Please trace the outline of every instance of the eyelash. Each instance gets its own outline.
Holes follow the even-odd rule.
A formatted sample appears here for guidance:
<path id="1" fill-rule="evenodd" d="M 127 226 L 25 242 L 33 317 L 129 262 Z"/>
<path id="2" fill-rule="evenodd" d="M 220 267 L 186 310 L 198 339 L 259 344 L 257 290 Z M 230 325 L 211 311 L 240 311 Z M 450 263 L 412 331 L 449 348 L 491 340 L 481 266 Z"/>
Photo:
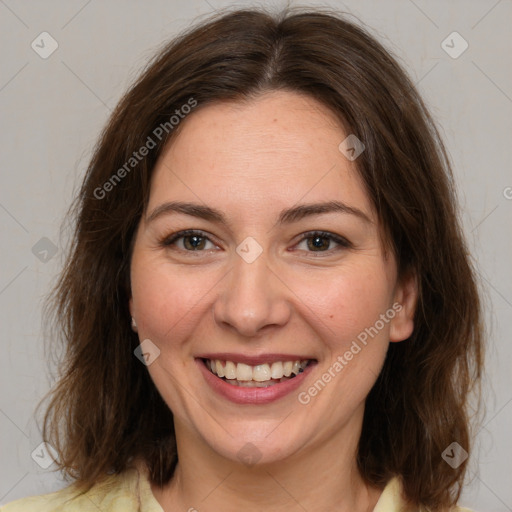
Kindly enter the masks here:
<path id="1" fill-rule="evenodd" d="M 314 254 L 331 254 L 335 251 L 352 247 L 352 244 L 344 238 L 329 232 L 321 231 L 312 231 L 303 234 L 302 238 L 296 243 L 299 244 L 305 240 L 317 238 L 326 238 L 338 244 L 340 246 L 334 249 L 329 249 L 325 251 L 305 251 Z M 213 243 L 206 234 L 206 233 L 200 230 L 183 230 L 166 237 L 160 243 L 161 246 L 168 247 L 172 245 L 181 238 L 185 238 L 189 236 L 197 236 Z M 177 249 L 183 252 L 194 253 L 198 253 L 207 251 L 207 249 L 196 250 L 198 251 L 183 249 Z"/>

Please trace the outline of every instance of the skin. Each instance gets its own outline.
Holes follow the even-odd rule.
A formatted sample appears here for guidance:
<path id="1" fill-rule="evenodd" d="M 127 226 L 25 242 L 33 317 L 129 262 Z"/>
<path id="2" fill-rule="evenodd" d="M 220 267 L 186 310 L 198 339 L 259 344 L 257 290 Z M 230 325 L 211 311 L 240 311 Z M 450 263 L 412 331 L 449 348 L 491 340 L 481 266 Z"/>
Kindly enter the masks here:
<path id="1" fill-rule="evenodd" d="M 178 135 L 160 156 L 153 174 L 149 204 L 137 231 L 131 266 L 132 295 L 129 308 L 136 321 L 140 340 L 151 339 L 161 353 L 148 368 L 153 381 L 174 415 L 179 461 L 174 478 L 163 488 L 152 486 L 153 494 L 165 510 L 238 511 L 373 510 L 382 490 L 364 484 L 355 461 L 361 429 L 365 400 L 382 367 L 389 342 L 399 342 L 411 336 L 417 292 L 414 278 L 398 280 L 395 257 L 381 247 L 380 225 L 355 167 L 337 148 L 347 135 L 332 113 L 315 100 L 294 92 L 269 92 L 247 102 L 216 103 L 199 109 L 183 121 Z M 193 357 L 206 352 L 304 354 L 318 361 L 298 391 L 267 405 L 237 405 L 211 391 Z M 344 354 L 358 334 L 374 324 L 396 302 L 403 308 L 308 404 L 298 403 L 297 394 L 306 390 L 331 367 L 337 356 Z M 309 216 L 291 224 L 276 224 L 279 212 L 294 205 L 339 200 L 365 213 L 369 223 L 350 213 L 326 213 Z M 178 213 L 167 213 L 148 222 L 149 215 L 161 204 L 174 200 L 195 202 L 221 210 L 228 220 L 228 226 Z M 160 241 L 185 228 L 202 230 L 209 239 L 201 251 L 190 251 L 190 239 L 179 239 L 174 246 L 165 246 Z M 347 248 L 322 238 L 327 250 L 319 251 L 300 235 L 317 229 L 345 237 L 352 245 Z M 256 240 L 264 251 L 250 265 L 239 256 L 235 248 L 249 235 Z M 247 442 L 258 447 L 259 463 L 247 467 L 237 455 Z"/>

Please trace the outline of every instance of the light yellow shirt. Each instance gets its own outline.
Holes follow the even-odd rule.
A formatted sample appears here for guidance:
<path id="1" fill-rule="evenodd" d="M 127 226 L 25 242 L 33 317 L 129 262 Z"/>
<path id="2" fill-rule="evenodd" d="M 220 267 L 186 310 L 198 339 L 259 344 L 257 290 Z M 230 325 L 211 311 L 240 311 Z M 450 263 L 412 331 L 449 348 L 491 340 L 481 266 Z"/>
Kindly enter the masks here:
<path id="1" fill-rule="evenodd" d="M 19 499 L 0 508 L 0 512 L 143 512 L 163 512 L 162 508 L 152 493 L 146 470 L 129 469 L 119 475 L 111 475 L 104 481 L 94 486 L 90 491 L 79 497 L 74 497 L 76 491 L 72 485 L 58 491 L 48 494 Z M 400 494 L 401 489 L 399 479 L 395 477 L 385 487 L 375 507 L 373 512 L 403 512 L 407 510 Z M 472 512 L 467 509 L 458 507 L 452 512 Z"/>

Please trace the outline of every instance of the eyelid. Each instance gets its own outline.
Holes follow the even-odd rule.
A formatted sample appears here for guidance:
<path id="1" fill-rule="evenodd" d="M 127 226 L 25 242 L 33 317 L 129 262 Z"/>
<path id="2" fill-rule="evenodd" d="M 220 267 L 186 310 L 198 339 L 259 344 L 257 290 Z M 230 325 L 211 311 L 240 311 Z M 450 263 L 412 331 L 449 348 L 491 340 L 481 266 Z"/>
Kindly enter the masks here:
<path id="1" fill-rule="evenodd" d="M 314 230 L 302 234 L 300 239 L 296 245 L 307 239 L 318 237 L 322 238 L 326 238 L 338 244 L 339 247 L 334 249 L 330 249 L 326 251 L 305 251 L 311 254 L 330 254 L 334 251 L 338 250 L 341 248 L 345 248 L 345 249 L 353 247 L 352 243 L 346 239 L 346 238 L 331 232 L 318 230 Z"/>
<path id="2" fill-rule="evenodd" d="M 163 238 L 160 243 L 164 246 L 170 246 L 178 240 L 187 236 L 198 236 L 206 240 L 211 242 L 212 244 L 217 245 L 206 232 L 196 229 L 189 229 L 185 230 L 179 231 Z M 206 252 L 206 250 L 201 251 L 184 251 L 187 252 Z"/>
<path id="3" fill-rule="evenodd" d="M 301 234 L 299 239 L 295 245 L 297 245 L 305 240 L 316 237 L 326 238 L 338 244 L 338 248 L 331 249 L 324 251 L 304 251 L 310 254 L 316 254 L 320 255 L 325 254 L 331 254 L 335 251 L 345 248 L 352 248 L 353 244 L 344 237 L 331 232 L 318 230 L 313 230 Z M 179 231 L 162 239 L 160 244 L 166 247 L 170 246 L 178 240 L 187 236 L 198 236 L 210 242 L 215 245 L 217 245 L 206 232 L 198 229 L 189 229 L 185 230 Z M 207 249 L 195 251 L 179 250 L 183 252 L 196 253 L 211 251 L 211 249 Z"/>

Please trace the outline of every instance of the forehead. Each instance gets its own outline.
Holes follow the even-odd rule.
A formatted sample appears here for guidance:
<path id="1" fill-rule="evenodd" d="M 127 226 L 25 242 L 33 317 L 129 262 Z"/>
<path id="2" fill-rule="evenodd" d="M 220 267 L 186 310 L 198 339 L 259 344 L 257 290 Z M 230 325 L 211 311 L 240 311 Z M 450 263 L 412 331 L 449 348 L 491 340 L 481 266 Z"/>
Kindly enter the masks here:
<path id="1" fill-rule="evenodd" d="M 348 136 L 340 122 L 328 108 L 310 97 L 287 91 L 275 91 L 244 102 L 219 102 L 200 107 L 183 121 L 178 133 L 161 154 L 153 173 L 149 207 L 174 199 L 200 201 L 224 210 L 231 208 L 237 211 L 251 209 L 255 213 L 260 210 L 277 209 L 298 203 L 331 200 L 341 200 L 358 207 L 372 217 L 372 209 L 355 164 L 347 159 L 337 147 Z"/>

